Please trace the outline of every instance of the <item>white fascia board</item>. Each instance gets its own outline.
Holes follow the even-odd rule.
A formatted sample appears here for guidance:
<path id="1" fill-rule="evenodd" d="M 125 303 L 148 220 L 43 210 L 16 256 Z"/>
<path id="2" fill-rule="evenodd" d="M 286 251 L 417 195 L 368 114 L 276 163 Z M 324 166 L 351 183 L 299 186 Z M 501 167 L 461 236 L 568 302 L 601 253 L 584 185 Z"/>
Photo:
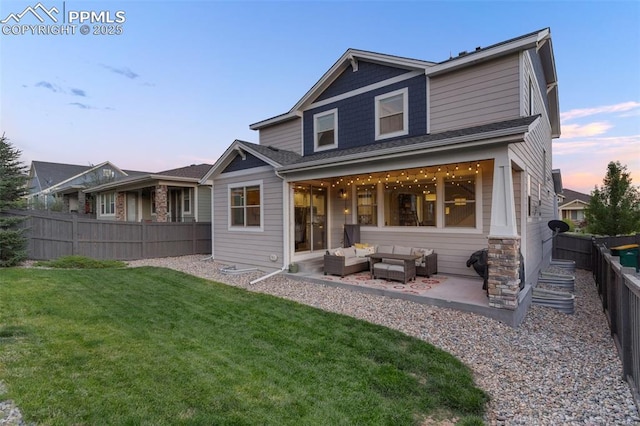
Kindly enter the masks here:
<path id="1" fill-rule="evenodd" d="M 226 167 L 233 157 L 231 157 L 231 153 L 235 152 L 239 145 L 240 145 L 238 141 L 234 141 L 216 161 L 207 173 L 201 178 L 201 182 L 207 181 L 207 180 L 212 178 L 214 175 L 219 174 L 224 167 Z"/>
<path id="2" fill-rule="evenodd" d="M 573 208 L 576 209 L 580 209 L 584 206 L 588 206 L 590 204 L 581 200 L 575 199 L 569 202 L 559 206 L 558 208 L 561 209 L 569 209 Z M 574 204 L 582 204 L 583 206 L 572 206 L 572 205 L 576 205 Z"/>
<path id="3" fill-rule="evenodd" d="M 517 128 L 504 129 L 480 134 L 468 135 L 436 141 L 430 141 L 412 145 L 405 147 L 396 147 L 384 149 L 369 153 L 364 154 L 360 153 L 342 156 L 338 158 L 325 159 L 307 163 L 300 165 L 286 166 L 277 170 L 281 173 L 299 171 L 320 168 L 348 163 L 354 163 L 367 162 L 373 159 L 390 158 L 415 155 L 423 151 L 433 152 L 461 148 L 462 143 L 467 148 L 483 145 L 490 145 L 504 143 L 523 142 L 526 133 L 529 131 L 530 126 L 521 126 Z"/>
<path id="4" fill-rule="evenodd" d="M 196 178 L 172 176 L 157 174 L 150 174 L 148 175 L 138 176 L 128 179 L 111 182 L 84 190 L 85 193 L 102 192 L 108 190 L 115 190 L 120 189 L 129 190 L 151 186 L 148 184 L 169 183 L 183 183 L 188 184 L 185 186 L 194 186 L 191 184 L 199 184 L 200 179 Z M 132 187 L 133 184 L 135 188 Z"/>
<path id="5" fill-rule="evenodd" d="M 381 54 L 353 49 L 348 49 L 320 79 L 305 94 L 292 108 L 289 112 L 272 118 L 255 123 L 250 125 L 250 129 L 255 130 L 274 124 L 280 123 L 286 121 L 302 116 L 301 111 L 310 100 L 314 98 L 327 87 L 346 69 L 350 66 L 353 59 L 361 59 L 378 64 L 385 65 L 396 66 L 413 70 L 422 70 L 434 66 L 433 62 L 424 61 Z"/>
<path id="6" fill-rule="evenodd" d="M 293 111 L 258 122 L 252 124 L 248 127 L 252 130 L 260 130 L 260 129 L 271 125 L 280 123 L 292 120 L 298 118 L 302 118 L 302 113 Z"/>
<path id="7" fill-rule="evenodd" d="M 151 175 L 143 175 L 141 176 L 137 176 L 129 179 L 111 182 L 89 188 L 83 191 L 86 193 L 101 192 L 105 190 L 114 189 L 119 186 L 126 185 L 143 181 L 151 179 Z"/>
<path id="8" fill-rule="evenodd" d="M 516 40 L 490 48 L 480 52 L 472 52 L 464 56 L 455 58 L 443 63 L 438 64 L 431 67 L 427 68 L 425 72 L 427 76 L 431 76 L 450 71 L 461 67 L 468 66 L 481 61 L 511 53 L 535 47 L 549 36 L 549 30 L 545 29 L 528 37 Z"/>
<path id="9" fill-rule="evenodd" d="M 310 100 L 315 97 L 327 87 L 346 69 L 350 66 L 353 59 L 361 59 L 382 65 L 394 66 L 414 70 L 424 71 L 424 69 L 433 66 L 433 63 L 424 61 L 369 52 L 352 49 L 348 49 L 341 57 L 321 78 L 294 106 L 290 112 L 302 110 Z"/>
<path id="10" fill-rule="evenodd" d="M 107 164 L 112 164 L 107 161 L 104 162 L 99 164 L 83 172 L 71 177 L 64 180 L 58 183 L 47 188 L 49 190 L 53 190 L 65 184 L 66 183 L 78 178 L 99 168 L 102 167 Z M 57 191 L 52 191 L 55 192 Z"/>
<path id="11" fill-rule="evenodd" d="M 267 157 L 236 140 L 229 147 L 220 157 L 211 168 L 200 180 L 200 184 L 204 184 L 208 180 L 217 177 L 222 171 L 232 160 L 237 150 L 249 153 L 275 168 L 280 167 L 280 164 Z"/>

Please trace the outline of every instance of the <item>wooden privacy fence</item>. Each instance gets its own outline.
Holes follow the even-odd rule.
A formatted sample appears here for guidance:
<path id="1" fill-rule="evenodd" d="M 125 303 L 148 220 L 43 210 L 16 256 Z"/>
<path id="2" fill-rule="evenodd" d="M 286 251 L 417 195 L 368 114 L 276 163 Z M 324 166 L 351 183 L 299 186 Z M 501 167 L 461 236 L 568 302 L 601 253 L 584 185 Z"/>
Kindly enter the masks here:
<path id="1" fill-rule="evenodd" d="M 637 402 L 640 401 L 638 397 L 640 381 L 640 276 L 636 273 L 635 268 L 621 267 L 618 257 L 612 255 L 603 243 L 594 243 L 592 258 L 592 269 L 597 288 L 601 298 L 604 312 L 606 316 L 623 365 L 623 376 L 629 384 Z"/>
<path id="2" fill-rule="evenodd" d="M 13 211 L 9 214 L 27 216 L 24 226 L 27 230 L 29 259 L 46 260 L 69 255 L 81 255 L 96 259 L 127 260 L 211 253 L 211 223 L 196 222 L 188 223 L 161 223 L 101 221 L 76 215 L 54 215 L 33 211 Z"/>

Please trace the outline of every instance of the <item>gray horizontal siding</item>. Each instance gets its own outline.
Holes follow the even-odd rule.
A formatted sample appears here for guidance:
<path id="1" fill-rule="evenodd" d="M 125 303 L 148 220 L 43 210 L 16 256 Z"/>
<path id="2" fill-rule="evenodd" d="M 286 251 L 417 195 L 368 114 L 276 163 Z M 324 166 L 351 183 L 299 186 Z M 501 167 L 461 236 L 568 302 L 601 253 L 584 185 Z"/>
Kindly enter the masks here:
<path id="1" fill-rule="evenodd" d="M 197 188 L 198 194 L 197 200 L 198 218 L 198 222 L 211 222 L 211 188 L 207 186 L 200 186 Z"/>
<path id="2" fill-rule="evenodd" d="M 430 79 L 430 132 L 432 133 L 486 123 L 500 121 L 519 117 L 520 109 L 519 86 L 520 88 L 519 55 L 512 55 L 462 70 L 439 76 Z"/>
<path id="3" fill-rule="evenodd" d="M 282 180 L 277 177 L 273 171 L 263 171 L 258 173 L 228 178 L 223 174 L 215 180 L 214 189 L 214 256 L 216 260 L 228 264 L 257 267 L 263 270 L 272 270 L 283 266 L 283 205 Z M 263 222 L 263 232 L 243 231 L 228 230 L 229 216 L 228 184 L 238 183 L 263 179 Z M 273 263 L 268 257 L 274 253 L 279 259 Z"/>
<path id="4" fill-rule="evenodd" d="M 378 245 L 397 245 L 433 249 L 438 255 L 438 272 L 444 274 L 453 274 L 478 277 L 474 270 L 466 267 L 466 262 L 471 254 L 475 251 L 487 247 L 487 236 L 483 234 L 449 233 L 423 233 L 399 230 L 394 233 L 378 231 L 372 228 L 361 228 L 361 242 Z"/>
<path id="5" fill-rule="evenodd" d="M 301 154 L 302 152 L 302 140 L 301 119 L 295 119 L 284 123 L 261 129 L 259 135 L 259 145 L 272 146 L 279 149 L 292 151 Z"/>

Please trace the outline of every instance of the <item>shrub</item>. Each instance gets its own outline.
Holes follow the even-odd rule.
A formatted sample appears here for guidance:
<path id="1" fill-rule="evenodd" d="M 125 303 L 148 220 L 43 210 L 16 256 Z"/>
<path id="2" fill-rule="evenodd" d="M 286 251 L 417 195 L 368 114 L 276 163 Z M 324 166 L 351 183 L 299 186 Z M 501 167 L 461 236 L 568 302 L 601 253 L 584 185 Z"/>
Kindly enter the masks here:
<path id="1" fill-rule="evenodd" d="M 72 255 L 74 256 L 65 256 L 54 260 L 46 261 L 40 261 L 35 263 L 35 266 L 40 266 L 53 268 L 74 269 L 93 269 L 116 268 L 121 268 L 126 267 L 126 263 L 118 260 L 98 260 L 83 256 Z"/>

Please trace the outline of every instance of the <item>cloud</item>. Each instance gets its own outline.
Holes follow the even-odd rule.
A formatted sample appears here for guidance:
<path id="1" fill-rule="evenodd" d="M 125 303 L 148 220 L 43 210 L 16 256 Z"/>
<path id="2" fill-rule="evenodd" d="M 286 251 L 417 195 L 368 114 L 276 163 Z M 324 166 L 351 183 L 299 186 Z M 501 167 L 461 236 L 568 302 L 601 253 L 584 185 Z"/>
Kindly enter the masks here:
<path id="1" fill-rule="evenodd" d="M 561 113 L 560 115 L 561 121 L 565 121 L 601 114 L 607 114 L 631 111 L 632 110 L 640 109 L 640 102 L 631 101 L 613 105 L 590 108 L 576 109 Z"/>
<path id="2" fill-rule="evenodd" d="M 95 109 L 95 108 L 89 105 L 77 102 L 72 102 L 74 103 L 69 103 L 69 105 L 75 106 L 82 109 Z"/>
<path id="3" fill-rule="evenodd" d="M 587 139 L 571 141 L 567 141 L 560 139 L 553 142 L 553 156 L 569 156 L 582 155 L 594 157 L 604 157 L 609 158 L 617 156 L 622 161 L 626 159 L 631 160 L 638 159 L 638 151 L 640 144 L 640 135 L 625 136 L 597 137 Z M 597 152 L 597 156 L 593 154 Z"/>
<path id="4" fill-rule="evenodd" d="M 59 92 L 65 93 L 63 92 L 65 91 L 58 86 L 52 83 L 45 81 L 41 81 L 37 83 L 36 82 L 35 87 L 40 87 L 48 89 L 56 93 Z"/>
<path id="5" fill-rule="evenodd" d="M 565 139 L 581 137 L 588 137 L 600 135 L 605 133 L 614 126 L 606 122 L 593 122 L 585 125 L 575 124 L 563 124 L 561 128 L 562 130 L 562 138 Z"/>
<path id="6" fill-rule="evenodd" d="M 85 90 L 76 88 L 69 88 L 68 90 L 53 83 L 46 81 L 41 81 L 37 83 L 36 82 L 35 87 L 39 87 L 43 88 L 48 89 L 55 93 L 70 94 L 75 96 L 86 97 L 87 95 Z"/>
<path id="7" fill-rule="evenodd" d="M 102 67 L 111 71 L 117 74 L 123 75 L 124 76 L 130 79 L 135 79 L 139 77 L 139 75 L 128 68 L 126 67 L 118 68 L 103 64 L 101 64 Z"/>
<path id="8" fill-rule="evenodd" d="M 72 95 L 78 96 L 85 97 L 87 96 L 85 91 L 81 89 L 71 88 L 70 90 Z"/>

